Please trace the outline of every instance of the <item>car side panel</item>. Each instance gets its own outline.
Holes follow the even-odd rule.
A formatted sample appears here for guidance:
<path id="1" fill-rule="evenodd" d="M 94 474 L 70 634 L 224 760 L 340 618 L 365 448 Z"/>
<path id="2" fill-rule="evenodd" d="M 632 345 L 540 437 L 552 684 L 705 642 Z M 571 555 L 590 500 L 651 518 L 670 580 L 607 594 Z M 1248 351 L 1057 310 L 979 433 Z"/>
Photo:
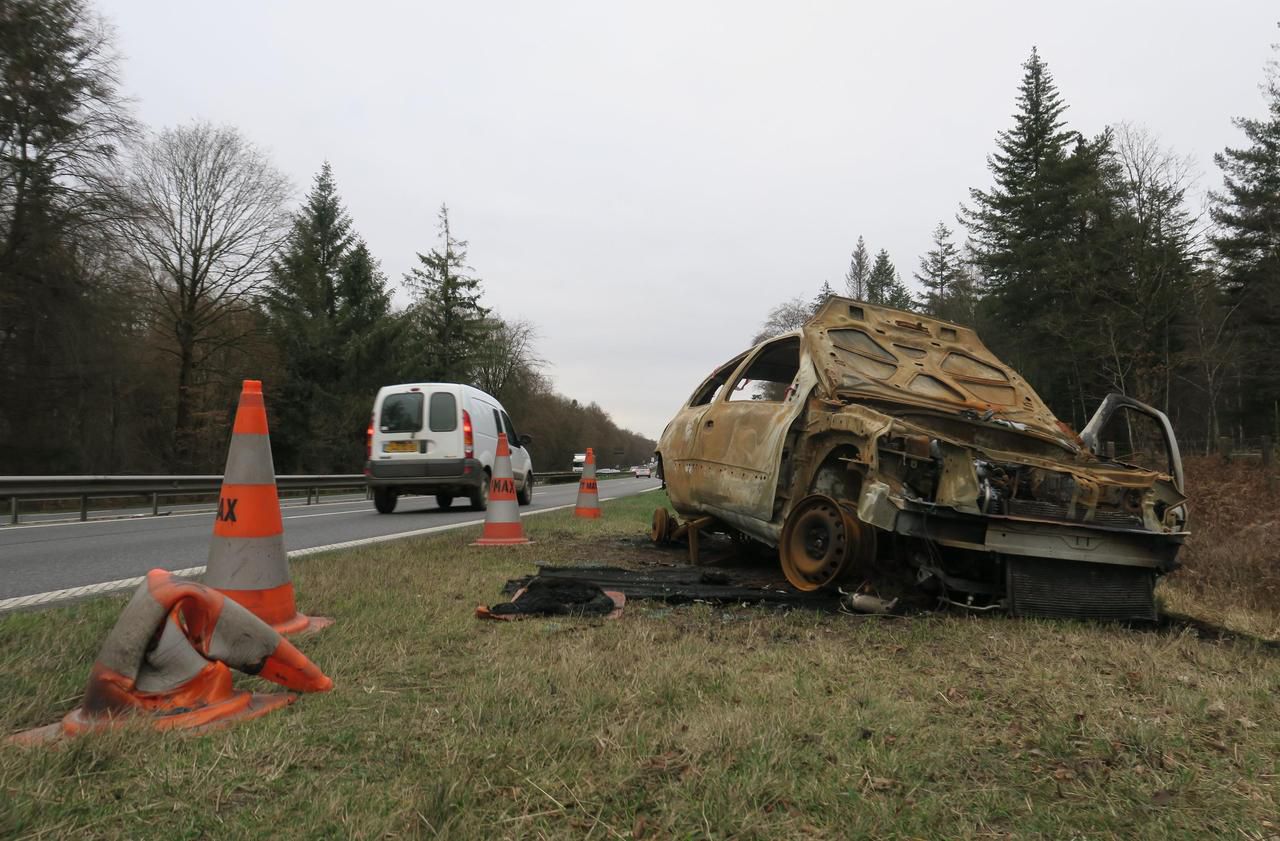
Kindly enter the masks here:
<path id="1" fill-rule="evenodd" d="M 785 401 L 729 401 L 726 394 L 712 404 L 711 410 L 703 416 L 692 464 L 699 498 L 709 504 L 767 522 L 772 519 L 780 466 L 786 437 L 793 424 L 803 411 L 809 395 L 816 383 L 816 376 L 807 355 L 802 353 L 795 389 Z"/>

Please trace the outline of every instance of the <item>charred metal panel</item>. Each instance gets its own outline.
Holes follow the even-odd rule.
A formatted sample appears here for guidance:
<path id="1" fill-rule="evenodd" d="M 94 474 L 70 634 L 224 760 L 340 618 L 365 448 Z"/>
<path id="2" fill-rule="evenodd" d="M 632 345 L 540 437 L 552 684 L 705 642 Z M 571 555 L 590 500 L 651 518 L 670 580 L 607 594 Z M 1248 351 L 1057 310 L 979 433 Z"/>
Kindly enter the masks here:
<path id="1" fill-rule="evenodd" d="M 827 392 L 863 399 L 957 411 L 991 412 L 1010 422 L 1027 426 L 1054 438 L 1067 439 L 1056 419 L 1028 383 L 994 356 L 970 328 L 920 315 L 832 296 L 803 329 L 819 375 Z"/>

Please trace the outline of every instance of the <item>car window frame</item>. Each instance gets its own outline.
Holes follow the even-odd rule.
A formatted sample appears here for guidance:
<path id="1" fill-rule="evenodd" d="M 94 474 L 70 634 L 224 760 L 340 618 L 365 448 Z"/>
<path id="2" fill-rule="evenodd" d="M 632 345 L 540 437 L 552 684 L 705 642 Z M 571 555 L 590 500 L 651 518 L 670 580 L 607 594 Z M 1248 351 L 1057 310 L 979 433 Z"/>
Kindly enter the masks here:
<path id="1" fill-rule="evenodd" d="M 709 406 L 723 399 L 726 385 L 734 379 L 733 375 L 737 373 L 744 361 L 751 356 L 751 350 L 749 349 L 736 355 L 723 365 L 717 366 L 709 376 L 703 380 L 687 400 L 686 407 L 695 408 Z M 720 389 L 704 402 L 695 402 L 696 398 L 715 380 L 720 373 L 729 370 L 729 376 L 725 377 Z"/>
<path id="2" fill-rule="evenodd" d="M 742 381 L 751 366 L 775 345 L 785 342 L 795 342 L 797 357 L 796 371 L 790 382 L 794 384 L 799 376 L 804 363 L 804 351 L 803 336 L 793 333 L 774 337 L 758 345 L 743 361 L 730 380 L 726 381 L 727 388 L 723 388 L 714 402 L 741 404 L 785 404 L 789 402 L 788 396 L 778 400 L 760 400 L 748 399 L 732 400 L 731 396 L 735 391 L 737 384 Z"/>

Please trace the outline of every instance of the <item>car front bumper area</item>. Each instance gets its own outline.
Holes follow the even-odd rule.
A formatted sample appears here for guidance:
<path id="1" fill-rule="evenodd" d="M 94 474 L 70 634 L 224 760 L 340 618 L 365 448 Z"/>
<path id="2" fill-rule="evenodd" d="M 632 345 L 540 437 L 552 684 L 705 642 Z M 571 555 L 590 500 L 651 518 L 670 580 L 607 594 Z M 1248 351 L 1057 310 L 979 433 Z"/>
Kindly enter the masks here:
<path id="1" fill-rule="evenodd" d="M 1177 568 L 1176 556 L 1186 534 L 1181 532 L 1159 533 L 1142 530 L 1062 523 L 1019 517 L 964 514 L 942 506 L 894 498 L 882 483 L 872 483 L 859 500 L 858 512 L 861 519 L 883 530 L 932 541 L 945 546 L 1014 556 L 1141 567 L 1165 574 Z"/>

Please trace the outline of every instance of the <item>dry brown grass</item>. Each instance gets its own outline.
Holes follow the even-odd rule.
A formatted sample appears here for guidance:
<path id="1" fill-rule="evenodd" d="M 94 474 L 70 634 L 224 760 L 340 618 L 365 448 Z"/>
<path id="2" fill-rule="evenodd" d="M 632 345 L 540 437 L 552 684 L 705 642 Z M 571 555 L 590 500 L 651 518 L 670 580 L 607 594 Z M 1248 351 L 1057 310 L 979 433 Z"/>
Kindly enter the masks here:
<path id="1" fill-rule="evenodd" d="M 1280 721 L 1274 700 L 1280 685 L 1280 656 L 1254 641 L 1203 639 L 1190 629 L 1132 629 L 1113 625 L 942 615 L 895 619 L 732 607 L 629 603 L 621 619 L 480 621 L 471 614 L 476 602 L 497 602 L 503 581 L 532 571 L 534 564 L 625 560 L 661 494 L 606 503 L 603 521 L 575 521 L 566 510 L 527 521 L 533 545 L 497 550 L 470 547 L 478 528 L 302 559 L 293 566 L 301 606 L 339 622 L 298 645 L 336 681 L 336 687 L 257 721 L 203 736 L 132 729 L 89 736 L 47 751 L 0 746 L 0 838 L 145 838 L 774 839 L 1280 839 Z M 115 596 L 40 612 L 0 616 L 0 734 L 53 721 L 79 702 L 90 663 L 125 599 Z M 1248 575 L 1205 576 L 1205 602 L 1194 600 L 1189 572 L 1170 583 L 1196 614 L 1248 582 Z M 1196 545 L 1228 539 L 1229 521 Z M 240 686 L 274 689 L 241 677 Z"/>
<path id="2" fill-rule="evenodd" d="M 1179 558 L 1184 567 L 1162 582 L 1160 593 L 1169 611 L 1191 615 L 1236 630 L 1280 639 L 1280 504 L 1280 479 L 1269 482 L 1266 473 L 1258 463 L 1225 462 L 1218 456 L 1187 458 L 1187 495 L 1189 499 L 1191 535 Z"/>

